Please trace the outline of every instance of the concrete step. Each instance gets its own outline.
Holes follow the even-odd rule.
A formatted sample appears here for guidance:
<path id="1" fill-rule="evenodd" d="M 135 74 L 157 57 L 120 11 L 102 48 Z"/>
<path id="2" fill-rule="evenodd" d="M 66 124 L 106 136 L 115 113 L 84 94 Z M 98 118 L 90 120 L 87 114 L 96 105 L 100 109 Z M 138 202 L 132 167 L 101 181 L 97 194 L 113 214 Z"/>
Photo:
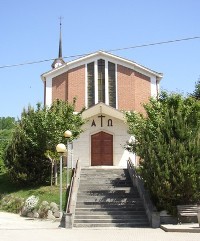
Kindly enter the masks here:
<path id="1" fill-rule="evenodd" d="M 81 173 L 90 173 L 94 172 L 107 173 L 121 173 L 119 174 L 124 173 L 128 173 L 128 169 L 120 168 L 82 168 L 81 171 Z"/>
<path id="2" fill-rule="evenodd" d="M 81 203 L 77 203 L 76 208 L 83 208 L 94 209 L 94 208 L 98 210 L 99 210 L 99 209 L 108 211 L 113 209 L 128 210 L 134 210 L 143 211 L 144 209 L 143 205 L 141 204 L 139 205 L 138 203 L 137 205 L 131 204 L 122 204 L 124 205 L 120 204 L 106 203 L 97 204 L 99 203 L 94 204 L 90 203 L 86 204 Z"/>
<path id="3" fill-rule="evenodd" d="M 139 215 L 143 215 L 145 216 L 146 214 L 144 209 L 142 210 L 134 210 L 130 209 L 124 210 L 116 208 L 108 209 L 104 208 L 100 209 L 78 208 L 76 208 L 76 210 L 75 214 L 78 215 L 109 215 L 113 216 L 118 215 L 120 216 L 127 215 L 135 216 Z"/>
<path id="4" fill-rule="evenodd" d="M 98 220 L 96 219 L 105 220 L 116 220 L 114 219 L 122 220 L 126 219 L 127 220 L 145 220 L 146 222 L 146 217 L 143 215 L 129 215 L 131 214 L 121 215 L 118 214 L 108 215 L 109 214 L 105 215 L 101 214 L 97 215 L 98 214 L 93 215 L 89 214 L 90 215 L 84 215 L 76 214 L 75 220 L 82 220 L 86 219 L 93 220 L 93 219 Z"/>
<path id="5" fill-rule="evenodd" d="M 102 183 L 104 182 L 100 183 L 93 183 L 87 182 L 89 183 L 80 183 L 80 184 L 79 188 L 82 189 L 86 189 L 86 188 L 90 189 L 88 188 L 99 190 L 98 187 L 101 187 L 101 190 L 104 186 L 104 189 L 110 188 L 121 187 L 131 187 L 131 183 L 129 182 L 125 182 L 109 183 L 104 183 L 106 182 Z"/>
<path id="6" fill-rule="evenodd" d="M 74 223 L 145 223 L 148 221 L 145 219 L 136 219 L 138 218 L 132 219 L 123 219 L 119 218 L 121 219 L 76 219 L 75 218 Z"/>
<path id="7" fill-rule="evenodd" d="M 103 173 L 98 172 L 100 173 L 94 172 L 96 173 L 81 173 L 81 178 L 87 179 L 90 178 L 94 178 L 94 177 L 98 179 L 105 178 L 109 178 L 107 179 L 111 178 L 115 179 L 124 178 L 130 178 L 128 173 L 105 173 L 101 172 Z"/>
<path id="8" fill-rule="evenodd" d="M 96 180 L 92 179 L 86 179 L 84 180 L 80 179 L 81 183 L 82 185 L 82 183 L 87 184 L 89 184 L 90 181 L 91 184 L 95 183 L 93 184 L 108 183 L 114 183 L 112 184 L 118 183 L 116 184 L 121 183 L 128 183 L 132 185 L 132 184 L 131 180 L 123 179 L 119 180 L 121 179 L 94 179 Z"/>
<path id="9" fill-rule="evenodd" d="M 86 182 L 88 185 L 88 182 L 93 183 L 99 183 L 97 184 L 104 183 L 125 183 L 123 182 L 130 183 L 132 186 L 132 182 L 131 179 L 123 178 L 122 179 L 118 178 L 117 179 L 113 178 L 95 178 L 97 177 L 91 178 L 84 178 L 84 180 L 81 176 L 80 182 L 85 184 Z"/>
<path id="10" fill-rule="evenodd" d="M 108 169 L 104 170 L 100 169 L 82 169 L 81 173 L 80 182 L 77 199 L 75 212 L 74 227 L 141 227 L 145 227 L 149 226 L 148 220 L 145 211 L 142 200 L 140 198 L 137 188 L 132 186 L 132 182 L 129 176 L 127 169 Z"/>
<path id="11" fill-rule="evenodd" d="M 86 191 L 82 190 L 79 190 L 78 195 L 95 195 L 99 196 L 104 195 L 104 196 L 106 195 L 107 196 L 112 195 L 110 196 L 114 195 L 118 195 L 121 196 L 126 195 L 130 196 L 135 194 L 139 194 L 137 189 L 135 188 L 121 188 L 121 190 L 116 188 L 112 188 L 114 189 L 102 189 L 91 191 L 93 190 L 89 191 L 85 190 Z"/>
<path id="12" fill-rule="evenodd" d="M 124 193 L 120 195 L 117 193 L 113 193 L 109 194 L 105 193 L 97 194 L 94 192 L 84 192 L 86 193 L 80 192 L 82 193 L 78 193 L 77 198 L 80 200 L 89 200 L 93 199 L 95 200 L 110 199 L 108 198 L 112 199 L 116 199 L 131 198 L 131 199 L 135 198 L 139 198 L 139 194 L 137 193 Z"/>
<path id="13" fill-rule="evenodd" d="M 95 203 L 95 205 L 98 201 L 99 205 L 101 203 L 108 203 L 112 202 L 113 203 L 120 203 L 122 204 L 133 203 L 135 204 L 141 202 L 141 200 L 139 196 L 134 196 L 136 197 L 130 196 L 132 197 L 123 196 L 125 197 L 119 196 L 112 196 L 108 197 L 104 196 L 80 196 L 79 194 L 78 198 L 78 202 L 91 203 Z"/>
<path id="14" fill-rule="evenodd" d="M 128 179 L 131 177 L 124 175 L 111 175 L 107 174 L 109 175 L 100 174 L 102 175 L 98 174 L 100 175 L 95 174 L 89 175 L 90 174 L 86 175 L 81 175 L 81 179 L 84 180 L 92 179 L 94 178 L 99 180 L 104 179 L 123 179 L 128 178 Z"/>
<path id="15" fill-rule="evenodd" d="M 108 223 L 104 222 L 106 223 L 74 223 L 74 227 L 77 228 L 99 228 L 116 227 L 123 228 L 140 227 L 149 227 L 149 226 L 148 222 L 144 222 L 140 223 L 136 222 L 127 223 L 129 222 L 123 223 Z"/>
<path id="16" fill-rule="evenodd" d="M 85 200 L 79 200 L 78 198 L 77 203 L 77 204 L 81 203 L 87 205 L 105 204 L 109 204 L 122 205 L 132 204 L 133 205 L 143 205 L 143 203 L 141 199 L 139 198 L 103 198 L 105 199 L 95 200 L 90 200 L 92 201 L 88 200 L 89 201 Z"/>
<path id="17" fill-rule="evenodd" d="M 128 187 L 121 187 L 105 186 L 97 186 L 99 185 L 88 186 L 84 185 L 86 186 L 82 186 L 80 187 L 79 185 L 79 188 L 78 193 L 83 192 L 90 191 L 99 192 L 104 191 L 104 192 L 108 191 L 109 192 L 120 191 L 131 192 L 135 190 L 135 188 L 127 186 Z"/>
<path id="18" fill-rule="evenodd" d="M 81 173 L 81 177 L 84 178 L 89 178 L 96 177 L 100 179 L 103 177 L 106 178 L 115 178 L 113 179 L 122 178 L 126 178 L 124 177 L 130 178 L 129 174 L 127 173 L 106 173 L 100 172 L 102 173 L 98 172 L 100 173 L 94 172 L 96 173 Z"/>

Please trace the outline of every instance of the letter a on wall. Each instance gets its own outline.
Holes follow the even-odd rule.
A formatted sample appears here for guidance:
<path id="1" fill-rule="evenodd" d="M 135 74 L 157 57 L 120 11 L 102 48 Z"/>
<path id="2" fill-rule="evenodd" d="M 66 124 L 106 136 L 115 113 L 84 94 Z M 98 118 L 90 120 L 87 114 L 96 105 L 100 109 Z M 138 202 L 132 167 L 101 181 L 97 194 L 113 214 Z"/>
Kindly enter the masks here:
<path id="1" fill-rule="evenodd" d="M 96 126 L 96 124 L 94 120 L 93 119 L 91 126 L 92 128 L 92 126 Z"/>

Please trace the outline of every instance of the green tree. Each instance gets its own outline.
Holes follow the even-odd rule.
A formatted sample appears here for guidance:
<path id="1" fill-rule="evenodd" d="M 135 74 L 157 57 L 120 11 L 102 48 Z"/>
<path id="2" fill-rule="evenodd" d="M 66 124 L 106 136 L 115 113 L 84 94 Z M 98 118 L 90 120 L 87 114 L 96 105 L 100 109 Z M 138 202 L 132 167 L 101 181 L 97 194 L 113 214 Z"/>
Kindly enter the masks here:
<path id="1" fill-rule="evenodd" d="M 81 131 L 81 126 L 83 122 L 80 114 L 74 114 L 75 110 L 75 101 L 71 104 L 57 99 L 50 108 L 43 107 L 38 103 L 36 110 L 29 106 L 27 110 L 23 110 L 20 121 L 18 123 L 13 134 L 13 137 L 6 151 L 6 165 L 9 171 L 10 176 L 13 181 L 26 184 L 37 184 L 49 181 L 51 165 L 47 157 L 47 153 L 55 153 L 56 152 L 55 148 L 58 143 L 65 141 L 63 135 L 64 131 L 68 129 L 72 131 L 73 135 L 71 139 L 77 138 Z"/>
<path id="2" fill-rule="evenodd" d="M 4 129 L 8 130 L 13 129 L 15 124 L 15 118 L 13 117 L 0 117 L 0 130 L 6 130 Z"/>
<path id="3" fill-rule="evenodd" d="M 129 123 L 129 132 L 135 137 L 135 141 L 127 145 L 127 149 L 136 153 L 141 159 L 141 174 L 148 189 L 155 203 L 159 209 L 165 209 L 172 212 L 174 207 L 179 204 L 186 204 L 195 203 L 200 201 L 200 115 L 200 103 L 193 98 L 184 98 L 178 94 L 172 94 L 162 93 L 158 100 L 151 99 L 149 104 L 145 105 L 146 116 L 132 112 L 126 114 L 128 125 Z"/>
<path id="4" fill-rule="evenodd" d="M 4 154 L 6 147 L 11 139 L 13 130 L 14 128 L 15 123 L 15 119 L 12 117 L 0 117 L 0 173 L 5 171 L 4 160 Z"/>
<path id="5" fill-rule="evenodd" d="M 192 96 L 199 100 L 200 100 L 200 77 L 199 79 L 195 85 L 195 89 L 193 93 L 192 92 Z"/>

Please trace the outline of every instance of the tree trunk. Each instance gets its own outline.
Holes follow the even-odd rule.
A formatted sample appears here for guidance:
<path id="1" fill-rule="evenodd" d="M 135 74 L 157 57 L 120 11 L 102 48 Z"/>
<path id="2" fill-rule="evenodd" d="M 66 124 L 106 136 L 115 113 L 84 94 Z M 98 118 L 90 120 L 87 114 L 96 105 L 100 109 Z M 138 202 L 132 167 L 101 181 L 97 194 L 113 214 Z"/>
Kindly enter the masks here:
<path id="1" fill-rule="evenodd" d="M 55 162 L 54 169 L 54 185 L 58 186 L 56 185 L 58 185 L 58 180 L 57 175 L 58 177 L 57 172 L 57 162 Z"/>

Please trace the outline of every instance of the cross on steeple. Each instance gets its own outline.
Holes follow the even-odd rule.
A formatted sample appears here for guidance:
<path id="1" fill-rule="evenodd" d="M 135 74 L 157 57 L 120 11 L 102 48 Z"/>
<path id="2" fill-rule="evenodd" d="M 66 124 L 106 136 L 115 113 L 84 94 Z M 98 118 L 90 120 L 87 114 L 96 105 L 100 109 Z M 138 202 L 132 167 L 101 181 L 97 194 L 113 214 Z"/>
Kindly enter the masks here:
<path id="1" fill-rule="evenodd" d="M 62 21 L 63 17 L 61 16 L 59 17 L 60 23 L 60 25 L 62 25 Z"/>

